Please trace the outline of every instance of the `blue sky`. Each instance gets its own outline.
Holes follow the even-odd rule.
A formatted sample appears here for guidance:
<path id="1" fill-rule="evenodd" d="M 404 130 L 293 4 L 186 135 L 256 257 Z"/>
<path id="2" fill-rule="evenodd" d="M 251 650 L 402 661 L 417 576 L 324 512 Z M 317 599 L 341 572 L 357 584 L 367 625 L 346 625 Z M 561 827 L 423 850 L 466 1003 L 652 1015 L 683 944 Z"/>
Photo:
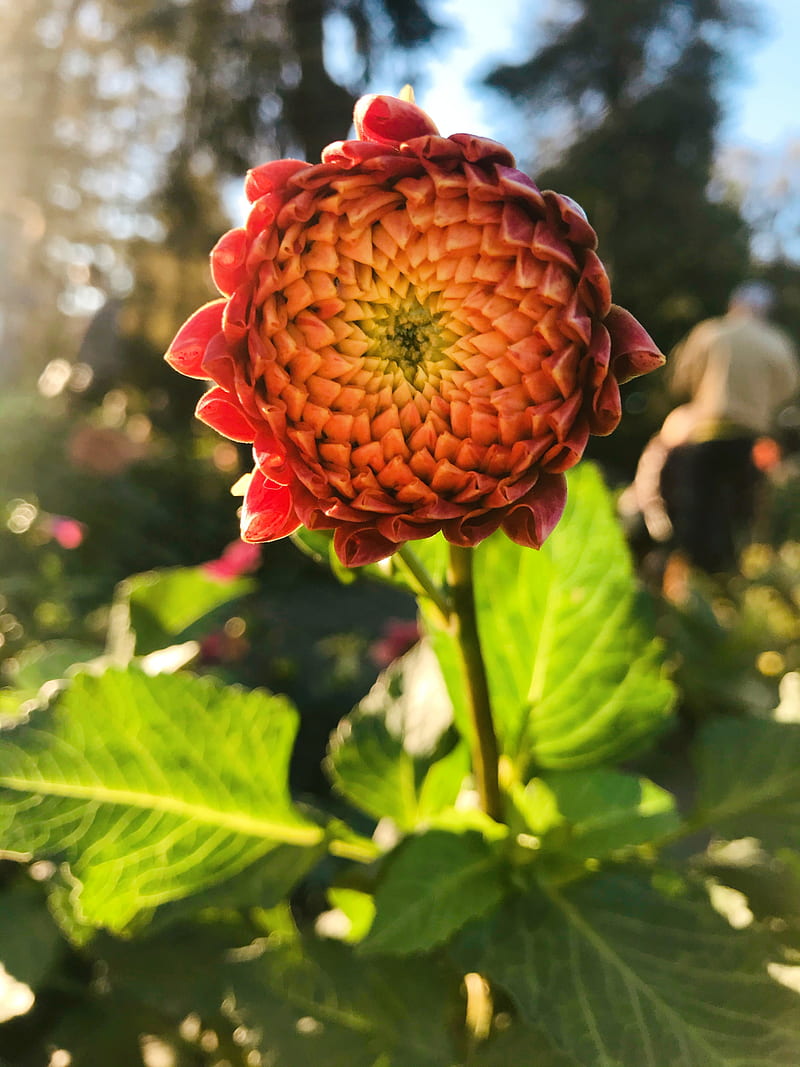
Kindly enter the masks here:
<path id="1" fill-rule="evenodd" d="M 558 8 L 559 0 L 448 0 L 440 0 L 432 6 L 442 22 L 460 27 L 439 50 L 440 57 L 427 66 L 428 84 L 418 86 L 417 102 L 430 112 L 444 134 L 466 129 L 511 141 L 502 130 L 503 115 L 498 115 L 472 82 L 495 62 L 523 57 L 532 21 Z M 726 118 L 721 131 L 722 142 L 764 148 L 782 143 L 792 137 L 800 137 L 800 0 L 759 0 L 763 29 L 759 37 L 748 36 L 747 49 L 737 56 L 737 71 L 728 86 L 725 99 Z M 394 85 L 375 86 L 373 90 L 396 91 Z"/>

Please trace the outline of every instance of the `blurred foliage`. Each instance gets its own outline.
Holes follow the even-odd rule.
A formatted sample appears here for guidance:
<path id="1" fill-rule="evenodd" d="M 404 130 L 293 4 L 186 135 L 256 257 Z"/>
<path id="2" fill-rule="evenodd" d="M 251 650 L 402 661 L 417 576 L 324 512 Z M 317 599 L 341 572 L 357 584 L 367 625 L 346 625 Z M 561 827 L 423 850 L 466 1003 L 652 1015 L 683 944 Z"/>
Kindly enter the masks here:
<path id="1" fill-rule="evenodd" d="M 639 1067 L 643 1064 L 785 1067 L 800 1055 L 796 982 L 800 709 L 800 688 L 772 715 L 769 700 L 738 708 L 694 707 L 694 728 L 654 748 L 676 691 L 663 670 L 675 647 L 643 638 L 650 625 L 608 492 L 587 464 L 570 474 L 570 511 L 539 554 L 495 534 L 475 553 L 478 622 L 488 659 L 506 667 L 489 675 L 501 749 L 505 822 L 496 823 L 470 805 L 463 681 L 449 671 L 449 627 L 433 607 L 447 592 L 444 545 L 437 539 L 413 544 L 416 562 L 364 568 L 334 599 L 364 605 L 376 579 L 410 593 L 424 572 L 429 595 L 418 593 L 429 639 L 396 661 L 332 736 L 324 768 L 333 792 L 292 789 L 288 765 L 301 717 L 289 698 L 222 682 L 202 635 L 248 613 L 249 581 L 221 577 L 220 568 L 174 568 L 135 577 L 121 585 L 112 608 L 106 655 L 88 662 L 75 646 L 53 648 L 16 675 L 17 722 L 0 733 L 0 827 L 7 858 L 0 866 L 0 961 L 29 1001 L 0 1027 L 0 1056 L 17 1067 L 45 1067 L 67 1053 L 73 1066 L 183 1067 L 344 1067 L 475 1067 Z M 744 570 L 753 587 L 797 573 L 797 545 L 751 548 Z M 630 766 L 631 744 L 617 739 L 635 719 L 639 768 L 650 761 L 658 780 Z M 575 729 L 573 677 L 597 709 Z M 559 766 L 542 767 L 535 761 L 540 733 L 559 754 Z M 27 687 L 50 677 L 34 700 Z M 508 616 L 515 636 L 495 623 Z"/>

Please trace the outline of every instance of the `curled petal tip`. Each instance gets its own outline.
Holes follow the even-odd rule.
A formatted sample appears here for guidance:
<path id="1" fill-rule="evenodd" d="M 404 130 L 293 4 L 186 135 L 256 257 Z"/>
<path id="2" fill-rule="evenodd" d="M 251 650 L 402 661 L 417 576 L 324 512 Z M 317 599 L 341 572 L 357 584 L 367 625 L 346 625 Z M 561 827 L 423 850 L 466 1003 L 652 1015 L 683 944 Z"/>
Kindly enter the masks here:
<path id="1" fill-rule="evenodd" d="M 221 293 L 230 296 L 246 277 L 245 264 L 249 243 L 245 229 L 238 228 L 227 232 L 217 243 L 212 251 L 210 258 L 212 276 L 217 287 Z"/>
<path id="2" fill-rule="evenodd" d="M 282 159 L 263 164 L 247 172 L 245 183 L 245 193 L 249 202 L 253 203 L 268 193 L 278 195 L 284 190 L 289 179 L 300 170 L 310 166 L 307 162 L 294 159 Z"/>
<path id="3" fill-rule="evenodd" d="M 354 122 L 358 139 L 389 145 L 398 145 L 417 137 L 438 134 L 438 129 L 432 119 L 423 111 L 413 103 L 387 95 L 373 94 L 362 97 L 357 103 L 354 110 Z"/>
<path id="4" fill-rule="evenodd" d="M 615 377 L 620 384 L 658 368 L 664 364 L 665 357 L 647 332 L 633 315 L 620 306 L 613 304 L 604 322 L 611 338 L 611 356 Z"/>
<path id="5" fill-rule="evenodd" d="M 392 555 L 402 546 L 398 543 L 391 541 L 381 535 L 377 530 L 361 528 L 353 531 L 340 528 L 334 532 L 334 549 L 341 563 L 348 567 L 357 567 L 375 563 Z"/>
<path id="6" fill-rule="evenodd" d="M 217 300 L 204 305 L 187 320 L 177 333 L 164 357 L 167 363 L 177 371 L 187 376 L 202 379 L 207 377 L 201 366 L 209 342 L 222 328 L 223 311 L 226 305 L 226 300 Z"/>
<path id="7" fill-rule="evenodd" d="M 288 486 L 277 483 L 266 477 L 257 469 L 254 470 L 246 491 L 241 512 L 241 539 L 247 543 L 259 543 L 280 539 L 293 533 L 299 528 L 300 524 L 293 507 L 291 492 Z"/>
<path id="8" fill-rule="evenodd" d="M 255 434 L 253 427 L 231 395 L 224 389 L 215 387 L 203 395 L 198 402 L 195 413 L 197 418 L 229 439 L 240 442 L 253 442 Z"/>
<path id="9" fill-rule="evenodd" d="M 503 530 L 509 538 L 524 547 L 540 548 L 560 520 L 566 504 L 567 494 L 566 480 L 563 474 L 543 474 L 536 484 L 522 500 L 507 514 L 502 523 Z"/>

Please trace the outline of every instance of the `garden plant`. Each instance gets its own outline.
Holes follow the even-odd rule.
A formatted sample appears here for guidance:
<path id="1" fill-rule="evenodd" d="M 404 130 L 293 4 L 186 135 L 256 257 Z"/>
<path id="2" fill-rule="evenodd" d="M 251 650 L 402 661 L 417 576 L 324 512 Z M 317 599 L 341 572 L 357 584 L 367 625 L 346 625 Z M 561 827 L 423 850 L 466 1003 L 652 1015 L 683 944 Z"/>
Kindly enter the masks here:
<path id="1" fill-rule="evenodd" d="M 393 586 L 416 599 L 421 639 L 389 665 L 355 709 L 344 708 L 322 761 L 327 787 L 311 792 L 290 783 L 290 760 L 304 710 L 279 693 L 224 683 L 200 654 L 209 619 L 239 611 L 255 582 L 237 566 L 167 568 L 133 576 L 118 587 L 101 656 L 58 645 L 20 671 L 0 710 L 0 843 L 4 857 L 33 874 L 15 882 L 0 920 L 4 967 L 32 988 L 46 987 L 60 953 L 92 974 L 91 994 L 52 1026 L 49 1039 L 79 1067 L 151 1063 L 314 1067 L 780 1067 L 800 1062 L 797 953 L 800 949 L 800 724 L 766 706 L 708 715 L 695 731 L 679 721 L 675 667 L 635 575 L 610 494 L 596 466 L 580 461 L 590 434 L 611 434 L 621 417 L 619 384 L 664 362 L 644 328 L 612 300 L 590 223 L 570 198 L 538 189 L 501 145 L 470 134 L 445 138 L 407 96 L 363 98 L 356 107 L 356 139 L 330 144 L 317 165 L 282 159 L 249 172 L 249 220 L 222 238 L 211 257 L 221 296 L 188 319 L 166 356 L 175 370 L 214 383 L 197 406 L 200 419 L 253 451 L 254 467 L 242 483 L 241 536 L 248 543 L 285 538 L 344 582 Z M 22 1067 L 48 1062 L 21 1048 Z"/>

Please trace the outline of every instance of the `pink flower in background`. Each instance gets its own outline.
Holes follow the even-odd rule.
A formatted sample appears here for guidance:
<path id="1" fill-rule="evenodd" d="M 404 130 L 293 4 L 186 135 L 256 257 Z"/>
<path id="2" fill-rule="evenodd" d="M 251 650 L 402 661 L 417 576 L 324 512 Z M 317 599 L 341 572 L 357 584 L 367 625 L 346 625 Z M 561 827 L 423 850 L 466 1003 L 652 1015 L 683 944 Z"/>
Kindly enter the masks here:
<path id="1" fill-rule="evenodd" d="M 46 531 L 62 548 L 70 550 L 78 548 L 82 544 L 88 530 L 85 524 L 71 517 L 56 515 L 48 515 L 44 521 L 43 526 Z"/>
<path id="2" fill-rule="evenodd" d="M 392 618 L 387 620 L 383 628 L 382 636 L 369 647 L 369 654 L 372 661 L 379 667 L 385 667 L 408 651 L 420 639 L 420 630 L 416 620 L 405 620 Z"/>
<path id="3" fill-rule="evenodd" d="M 227 546 L 219 558 L 203 564 L 203 569 L 206 574 L 220 581 L 230 581 L 242 575 L 256 570 L 261 563 L 261 549 L 260 545 L 237 540 Z"/>
<path id="4" fill-rule="evenodd" d="M 177 371 L 216 383 L 199 402 L 197 416 L 233 441 L 252 442 L 255 467 L 242 505 L 242 538 L 270 542 L 299 528 L 334 531 L 334 548 L 343 564 L 357 567 L 389 556 L 407 541 L 442 532 L 451 543 L 471 547 L 499 528 L 520 545 L 539 547 L 562 515 L 566 494 L 564 472 L 581 458 L 590 434 L 608 435 L 621 419 L 619 383 L 660 366 L 664 359 L 646 332 L 628 312 L 612 304 L 608 278 L 596 251 L 596 236 L 580 207 L 567 197 L 537 188 L 501 144 L 468 133 L 441 137 L 431 119 L 412 103 L 387 96 L 366 96 L 355 107 L 356 140 L 331 143 L 316 166 L 295 159 L 267 163 L 248 173 L 245 189 L 252 205 L 246 227 L 228 232 L 212 251 L 212 273 L 223 298 L 201 307 L 179 331 L 165 357 Z"/>

